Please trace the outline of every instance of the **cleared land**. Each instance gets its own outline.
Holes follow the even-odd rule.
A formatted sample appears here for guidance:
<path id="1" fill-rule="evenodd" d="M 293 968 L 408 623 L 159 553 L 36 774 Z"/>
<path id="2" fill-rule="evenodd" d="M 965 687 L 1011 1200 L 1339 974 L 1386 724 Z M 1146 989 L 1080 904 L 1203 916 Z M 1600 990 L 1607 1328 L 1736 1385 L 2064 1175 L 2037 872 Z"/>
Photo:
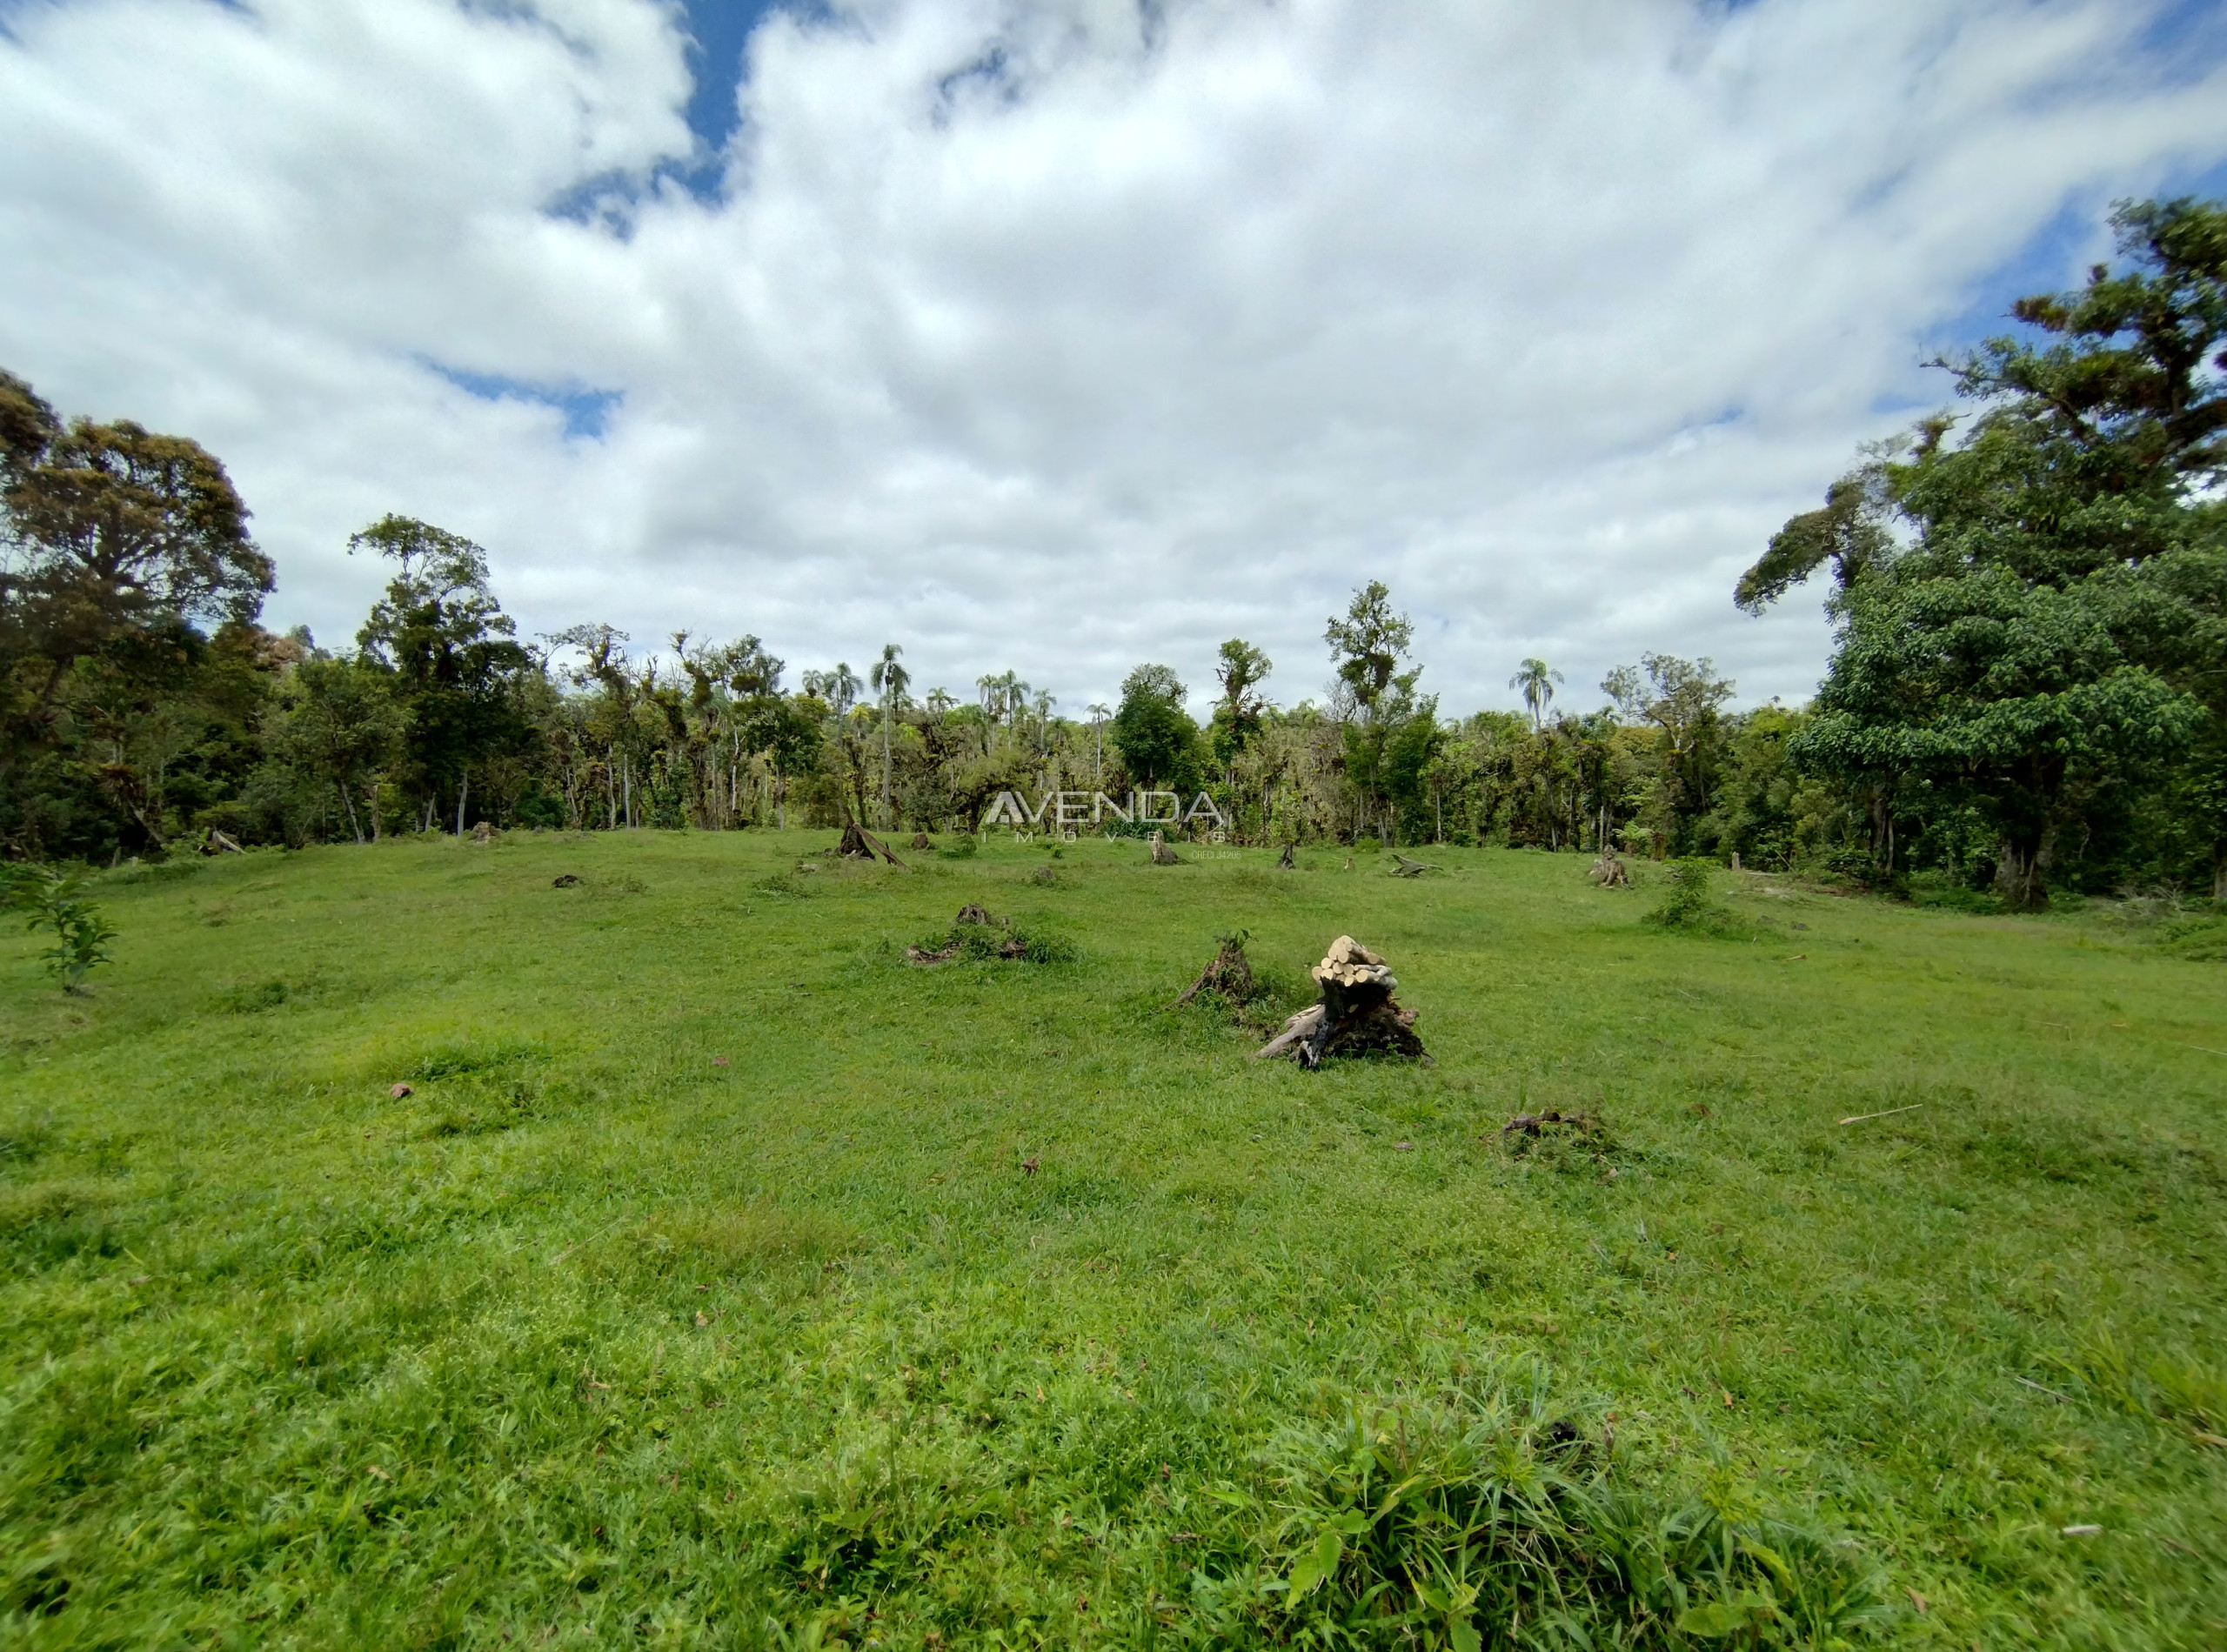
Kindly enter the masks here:
<path id="1" fill-rule="evenodd" d="M 0 1559 L 8 1594 L 0 1642 L 32 1645 L 1166 1644 L 1309 1635 L 1464 1637 L 1410 1571 L 1431 1534 L 1378 1503 L 1424 1459 L 1441 1510 L 1480 1479 L 1558 1476 L 1593 1500 L 1531 1552 L 1598 1595 L 1607 1513 L 1668 1530 L 1672 1576 L 1595 1621 L 1650 1644 L 1711 1638 L 1739 1622 L 1796 1641 L 1829 1620 L 1898 1645 L 2217 1647 L 2226 1636 L 2227 966 L 2108 910 L 2014 921 L 1845 900 L 1749 879 L 1730 895 L 1753 940 L 1693 940 L 1640 923 L 1661 887 L 1596 892 L 1575 856 L 1434 851 L 1448 873 L 1405 882 L 1320 850 L 1279 874 L 1265 852 L 1209 851 L 1154 869 L 1138 843 L 992 848 L 904 872 L 794 868 L 831 834 L 516 836 L 491 846 L 412 842 L 120 872 L 96 886 L 124 937 L 92 999 L 66 999 L 35 970 L 36 942 L 0 938 Z M 1305 967 L 1344 932 L 1388 955 L 1437 1064 L 1261 1065 L 1220 1005 L 1164 1009 L 1234 927 L 1295 1007 Z M 1075 949 L 1072 961 L 906 966 L 901 954 L 972 900 Z M 1607 1132 L 1502 1140 L 1515 1112 L 1597 1114 Z M 1477 1630 L 1552 1637 L 1537 1610 Z M 1672 1553 L 1697 1525 L 1729 1562 Z"/>

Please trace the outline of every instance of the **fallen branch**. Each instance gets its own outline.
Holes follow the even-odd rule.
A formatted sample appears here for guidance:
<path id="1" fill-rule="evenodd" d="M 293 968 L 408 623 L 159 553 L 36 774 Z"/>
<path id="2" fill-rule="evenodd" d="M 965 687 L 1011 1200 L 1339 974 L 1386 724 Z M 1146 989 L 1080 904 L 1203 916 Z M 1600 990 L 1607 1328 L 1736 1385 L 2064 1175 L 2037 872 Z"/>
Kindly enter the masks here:
<path id="1" fill-rule="evenodd" d="M 846 824 L 843 836 L 836 849 L 836 854 L 847 858 L 872 859 L 878 856 L 891 865 L 909 870 L 879 838 L 853 820 Z"/>
<path id="2" fill-rule="evenodd" d="M 1843 1118 L 1837 1121 L 1841 1126 L 1844 1126 L 1919 1109 L 1927 1104 L 1912 1104 L 1909 1106 L 1870 1114 Z"/>
<path id="3" fill-rule="evenodd" d="M 1441 867 L 1413 860 L 1394 852 L 1393 858 L 1399 864 L 1394 868 L 1391 875 L 1406 878 L 1416 878 L 1428 872 L 1442 871 Z"/>

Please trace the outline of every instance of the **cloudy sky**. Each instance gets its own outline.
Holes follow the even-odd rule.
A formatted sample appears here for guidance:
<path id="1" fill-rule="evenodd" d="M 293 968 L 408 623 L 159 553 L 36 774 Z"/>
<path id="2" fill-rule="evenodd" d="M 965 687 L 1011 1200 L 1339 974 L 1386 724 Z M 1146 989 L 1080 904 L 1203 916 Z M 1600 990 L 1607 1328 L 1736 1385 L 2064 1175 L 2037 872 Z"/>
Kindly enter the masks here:
<path id="1" fill-rule="evenodd" d="M 1731 609 L 1730 585 L 1784 516 L 1815 503 L 1855 450 L 1943 398 L 1928 357 L 1994 331 L 2011 296 L 2077 280 L 2114 197 L 2227 191 L 2227 7 L 2135 0 L 920 0 L 775 8 L 730 0 L 0 0 L 0 359 L 68 412 L 130 418 L 197 438 L 227 461 L 280 572 L 265 619 L 344 643 L 383 577 L 344 542 L 388 510 L 425 518 L 482 541 L 523 633 L 605 619 L 638 643 L 757 632 L 796 670 L 903 645 L 920 689 L 1010 667 L 1078 713 L 1143 659 L 1174 664 L 1204 700 L 1214 645 L 1243 635 L 1274 655 L 1278 699 L 1321 693 L 1324 617 L 1369 578 L 1390 584 L 1447 711 L 1515 703 L 1506 679 L 1528 653 L 1560 666 L 1583 705 L 1607 667 L 1649 650 L 1715 656 L 1747 700 L 1808 695 L 1825 655 L 1817 591 L 1757 621 Z"/>

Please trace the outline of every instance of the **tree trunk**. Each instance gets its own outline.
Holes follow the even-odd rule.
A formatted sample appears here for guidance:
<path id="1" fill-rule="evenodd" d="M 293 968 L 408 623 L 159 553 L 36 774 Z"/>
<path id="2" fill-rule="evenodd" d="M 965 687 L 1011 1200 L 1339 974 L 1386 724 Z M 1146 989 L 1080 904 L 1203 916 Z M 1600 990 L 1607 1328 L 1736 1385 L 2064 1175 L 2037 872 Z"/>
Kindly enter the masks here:
<path id="1" fill-rule="evenodd" d="M 2012 910 L 2039 911 L 2050 904 L 2045 876 L 2053 859 L 2053 834 L 2045 832 L 2027 839 L 2005 836 L 1999 842 L 1996 885 Z"/>
<path id="2" fill-rule="evenodd" d="M 456 835 L 461 839 L 465 831 L 466 805 L 468 799 L 468 773 L 460 778 L 459 798 L 456 819 L 457 822 Z"/>
<path id="3" fill-rule="evenodd" d="M 356 843 L 360 846 L 365 840 L 353 806 L 352 799 L 344 782 L 336 782 L 343 799 L 344 806 Z"/>

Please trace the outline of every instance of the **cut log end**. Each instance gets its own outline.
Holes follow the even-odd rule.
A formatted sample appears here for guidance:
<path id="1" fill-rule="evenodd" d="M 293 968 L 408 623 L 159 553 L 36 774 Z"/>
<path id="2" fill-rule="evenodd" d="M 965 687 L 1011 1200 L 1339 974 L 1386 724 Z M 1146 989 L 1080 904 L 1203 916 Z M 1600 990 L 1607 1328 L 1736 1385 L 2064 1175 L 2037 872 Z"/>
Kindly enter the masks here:
<path id="1" fill-rule="evenodd" d="M 1331 1054 L 1377 1051 L 1428 1062 L 1430 1057 L 1413 1029 L 1417 1012 L 1399 1007 L 1391 993 L 1397 983 L 1383 960 L 1348 936 L 1340 936 L 1312 973 L 1321 990 L 1321 1001 L 1288 1019 L 1275 1038 L 1256 1053 L 1255 1060 L 1292 1054 L 1306 1067 L 1314 1068 Z"/>

